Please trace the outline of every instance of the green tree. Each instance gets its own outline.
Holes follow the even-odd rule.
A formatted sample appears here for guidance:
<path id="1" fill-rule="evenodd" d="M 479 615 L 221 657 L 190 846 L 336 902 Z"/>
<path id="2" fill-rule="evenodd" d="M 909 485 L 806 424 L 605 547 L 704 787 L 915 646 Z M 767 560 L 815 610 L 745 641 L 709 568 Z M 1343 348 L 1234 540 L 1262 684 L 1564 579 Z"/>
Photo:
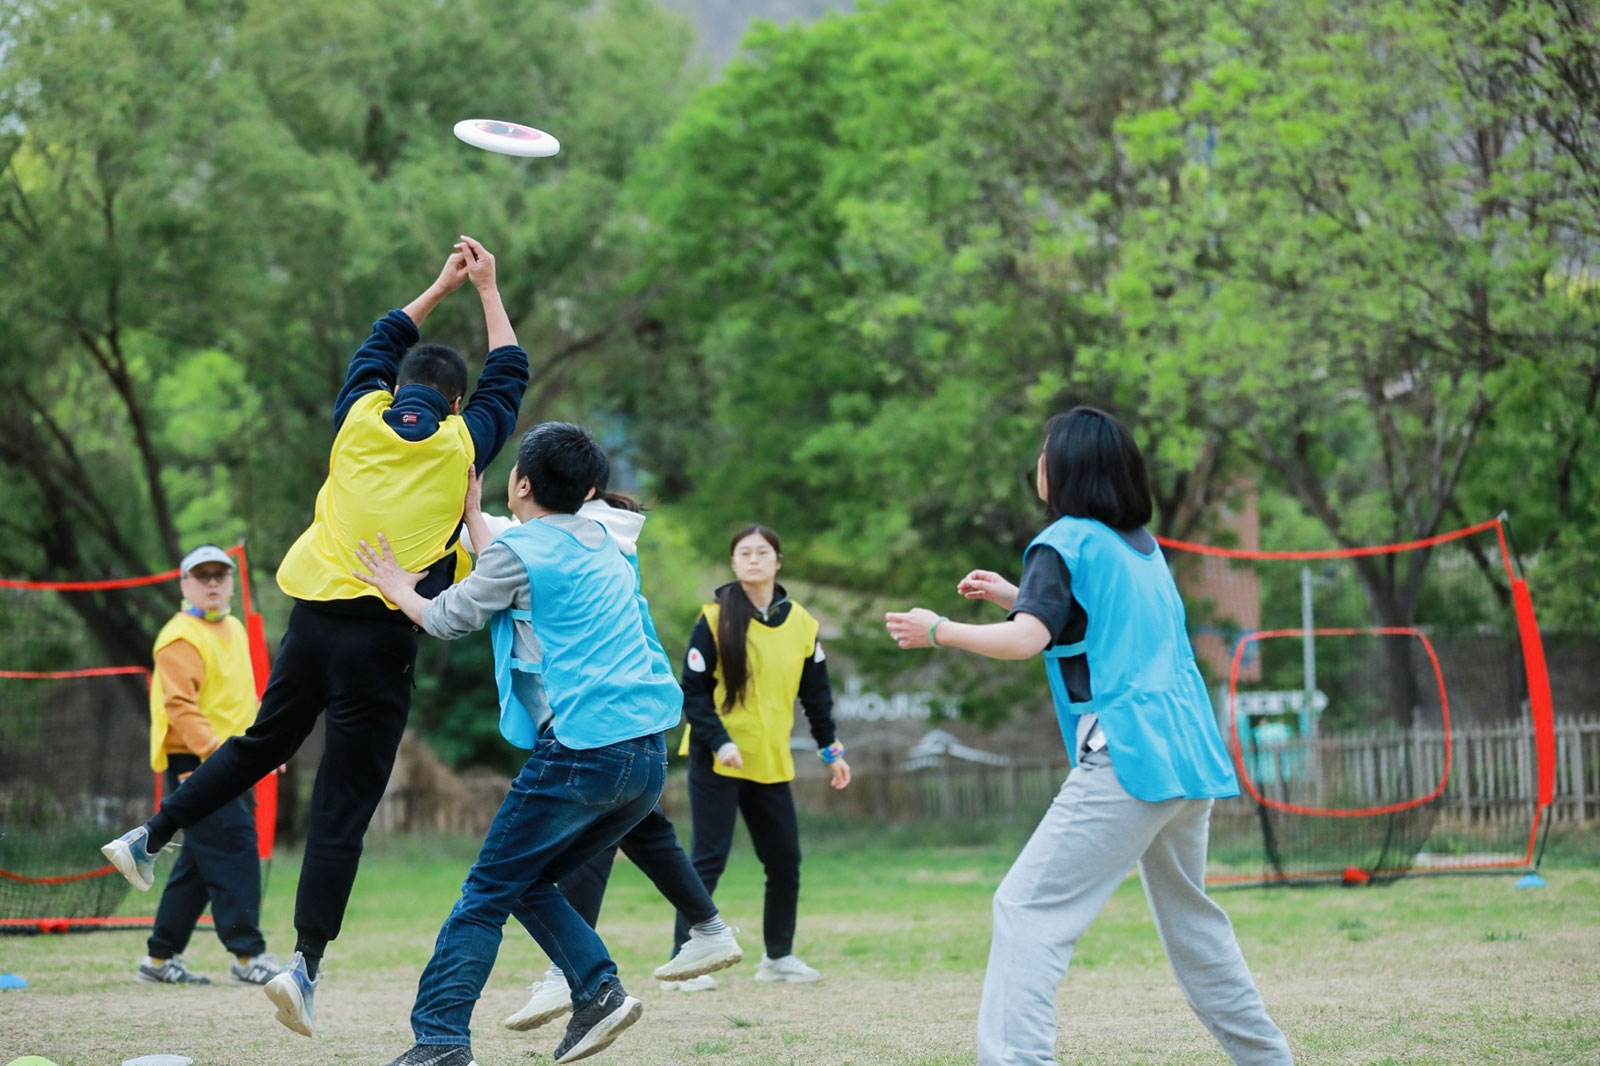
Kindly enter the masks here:
<path id="1" fill-rule="evenodd" d="M 1137 162 L 1187 161 L 1181 181 L 1150 189 L 1151 204 L 1128 221 L 1114 291 L 1125 340 L 1107 356 L 1167 368 L 1197 385 L 1212 424 L 1236 427 L 1232 438 L 1344 546 L 1426 538 L 1459 519 L 1468 465 L 1516 382 L 1529 376 L 1570 388 L 1574 352 L 1592 352 L 1593 321 L 1573 323 L 1572 305 L 1554 306 L 1545 283 L 1552 269 L 1581 250 L 1550 204 L 1556 196 L 1545 163 L 1551 146 L 1517 102 L 1498 56 L 1485 46 L 1486 24 L 1456 19 L 1457 6 L 1372 1 L 1287 8 L 1263 3 L 1215 9 L 1205 32 L 1182 54 L 1202 72 L 1175 102 L 1124 119 L 1130 157 Z M 1374 621 L 1384 625 L 1410 625 L 1422 594 L 1430 552 L 1356 559 Z M 1417 700 L 1408 641 L 1390 641 L 1390 702 L 1402 723 Z M 1501 506 L 1514 505 L 1513 486 L 1501 484 Z"/>
<path id="2" fill-rule="evenodd" d="M 676 112 L 690 83 L 688 27 L 647 0 L 529 4 L 492 0 L 421 6 L 394 0 L 253 4 L 167 0 L 46 0 L 0 6 L 0 387 L 9 395 L 0 424 L 0 574 L 39 579 L 81 579 L 164 570 L 193 542 L 246 536 L 267 574 L 306 523 L 332 438 L 331 404 L 351 352 L 372 320 L 421 290 L 463 230 L 498 252 L 503 289 L 535 371 L 529 417 L 562 403 L 574 364 L 606 358 L 605 340 L 636 317 L 619 284 L 630 267 L 630 245 L 604 239 L 636 154 Z M 75 611 L 112 661 L 142 662 L 167 604 L 161 594 L 73 598 Z M 454 121 L 475 115 L 527 118 L 558 133 L 567 149 L 552 160 L 518 161 L 467 148 L 450 135 Z M 427 323 L 429 337 L 481 354 L 481 320 L 470 300 L 455 299 Z M 488 674 L 473 683 L 492 706 Z"/>
<path id="3" fill-rule="evenodd" d="M 636 201 L 648 219 L 655 320 L 639 348 L 642 388 L 629 397 L 651 468 L 698 514 L 707 532 L 753 516 L 794 534 L 813 575 L 865 587 L 948 594 L 953 565 L 1008 565 L 1039 524 L 1031 470 L 1044 418 L 1075 396 L 1125 408 L 1149 388 L 1138 372 L 1086 372 L 1079 356 L 1110 330 L 1103 290 L 1121 216 L 1137 187 L 1116 142 L 1115 117 L 1163 99 L 1169 77 L 1159 58 L 1193 20 L 1184 5 L 886 2 L 800 28 L 760 28 L 721 80 L 698 96 L 636 179 Z M 1187 412 L 1177 409 L 1140 427 L 1156 459 L 1164 529 L 1187 531 L 1224 482 L 1217 437 L 1187 432 Z"/>

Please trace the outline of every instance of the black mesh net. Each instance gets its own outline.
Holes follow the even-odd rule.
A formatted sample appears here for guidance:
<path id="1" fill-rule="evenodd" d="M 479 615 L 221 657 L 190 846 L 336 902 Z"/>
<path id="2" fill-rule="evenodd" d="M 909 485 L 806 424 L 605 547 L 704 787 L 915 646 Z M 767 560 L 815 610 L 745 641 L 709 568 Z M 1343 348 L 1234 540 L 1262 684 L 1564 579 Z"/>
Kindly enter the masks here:
<path id="1" fill-rule="evenodd" d="M 1387 882 L 1413 871 L 1526 866 L 1537 814 L 1536 747 L 1509 575 L 1497 524 L 1489 523 L 1473 532 L 1425 546 L 1392 551 L 1282 554 L 1247 551 L 1224 557 L 1173 545 L 1166 549 L 1187 602 L 1196 653 L 1214 688 L 1222 733 L 1234 754 L 1244 795 L 1218 805 L 1212 850 L 1220 864 L 1213 880 Z"/>

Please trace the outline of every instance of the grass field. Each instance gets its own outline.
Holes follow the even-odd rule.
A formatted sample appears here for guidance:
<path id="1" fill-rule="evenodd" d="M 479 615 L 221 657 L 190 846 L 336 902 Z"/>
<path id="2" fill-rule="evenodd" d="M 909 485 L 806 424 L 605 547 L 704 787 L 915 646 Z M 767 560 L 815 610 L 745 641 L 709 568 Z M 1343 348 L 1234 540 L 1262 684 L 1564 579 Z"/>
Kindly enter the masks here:
<path id="1" fill-rule="evenodd" d="M 647 1005 L 642 1021 L 594 1062 L 655 1066 L 692 1063 L 733 1066 L 936 1066 L 974 1062 L 974 1023 L 988 940 L 990 896 L 1026 832 L 1013 825 L 978 846 L 915 846 L 915 832 L 888 837 L 809 830 L 797 952 L 825 973 L 817 985 L 772 987 L 750 980 L 759 947 L 760 873 L 748 849 L 737 851 L 718 899 L 727 919 L 742 926 L 749 960 L 726 974 L 718 991 L 696 994 L 659 992 L 647 976 L 669 946 L 670 914 L 640 874 L 620 860 L 601 925 L 628 985 Z M 1549 888 L 1519 892 L 1510 877 L 1416 879 L 1387 888 L 1238 890 L 1221 893 L 1263 992 L 1303 1064 L 1555 1064 L 1600 1062 L 1600 864 L 1582 860 L 1548 867 Z M 0 969 L 26 976 L 30 989 L 0 992 L 0 1064 L 22 1054 L 44 1054 L 62 1066 L 105 1066 L 142 1053 L 182 1053 L 203 1066 L 258 1066 L 265 1063 L 385 1063 L 409 1046 L 408 1013 L 418 976 L 472 854 L 472 841 L 390 841 L 369 848 L 342 938 L 333 947 L 317 1006 L 322 1036 L 311 1042 L 279 1028 L 261 991 L 220 982 L 207 988 L 160 988 L 131 981 L 142 933 L 0 938 Z M 1080 945 L 1060 1000 L 1062 1064 L 1226 1064 L 1226 1060 L 1183 1002 L 1164 960 L 1136 878 L 1128 879 Z M 497 1022 L 523 1002 L 525 988 L 546 962 L 514 921 L 475 1019 L 474 1053 L 484 1066 L 547 1060 L 561 1033 L 555 1025 L 527 1034 L 508 1033 Z M 279 859 L 272 872 L 265 917 L 271 947 L 284 957 L 292 950 L 293 861 Z M 196 971 L 224 978 L 228 959 L 208 932 L 200 933 L 187 954 Z"/>

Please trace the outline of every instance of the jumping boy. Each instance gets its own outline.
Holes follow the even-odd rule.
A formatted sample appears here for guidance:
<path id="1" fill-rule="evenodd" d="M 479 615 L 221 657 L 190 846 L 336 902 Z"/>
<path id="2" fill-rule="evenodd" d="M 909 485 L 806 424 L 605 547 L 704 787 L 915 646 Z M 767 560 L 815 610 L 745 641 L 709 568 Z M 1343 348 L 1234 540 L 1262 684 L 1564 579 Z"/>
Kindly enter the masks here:
<path id="1" fill-rule="evenodd" d="M 682 694 L 650 619 L 637 572 L 602 524 L 576 514 L 609 474 L 605 454 L 585 430 L 567 423 L 543 423 L 524 434 L 508 484 L 509 506 L 520 522 L 484 549 L 474 573 L 430 602 L 413 589 L 423 575 L 406 572 L 380 536 L 381 556 L 363 541 L 359 557 L 370 573 L 358 574 L 431 635 L 451 640 L 491 624 L 501 705 L 501 732 L 510 741 L 533 752 L 504 799 L 420 980 L 411 1018 L 416 1044 L 389 1066 L 471 1066 L 469 1020 L 496 958 L 505 920 L 513 913 L 568 978 L 574 1014 L 555 1053 L 556 1063 L 574 1062 L 606 1047 L 642 1014 L 642 1003 L 625 993 L 602 940 L 564 897 L 555 884 L 620 839 L 653 809 L 664 785 L 667 764 L 663 733 L 680 720 Z M 532 709 L 540 698 L 533 670 L 540 672 L 552 719 L 542 732 Z"/>
<path id="2" fill-rule="evenodd" d="M 436 280 L 403 310 L 388 312 L 354 356 L 334 408 L 335 435 L 327 478 L 318 495 L 312 524 L 291 547 L 276 575 L 280 587 L 296 601 L 253 726 L 209 755 L 148 823 L 105 845 L 102 852 L 137 889 L 151 888 L 154 857 L 178 831 L 221 809 L 294 754 L 326 710 L 326 745 L 312 795 L 295 915 L 297 952 L 266 988 L 282 1024 L 306 1037 L 314 1034 L 313 998 L 326 945 L 338 936 L 370 820 L 384 791 L 409 713 L 418 628 L 349 571 L 349 546 L 385 531 L 402 565 L 419 571 L 418 597 L 436 596 L 468 568 L 457 534 L 470 468 L 488 465 L 512 432 L 530 371 L 497 291 L 494 257 L 476 241 L 464 236 Z M 441 300 L 470 277 L 480 296 L 491 347 L 476 389 L 466 403 L 467 367 L 459 353 L 443 345 L 417 344 L 419 327 Z"/>

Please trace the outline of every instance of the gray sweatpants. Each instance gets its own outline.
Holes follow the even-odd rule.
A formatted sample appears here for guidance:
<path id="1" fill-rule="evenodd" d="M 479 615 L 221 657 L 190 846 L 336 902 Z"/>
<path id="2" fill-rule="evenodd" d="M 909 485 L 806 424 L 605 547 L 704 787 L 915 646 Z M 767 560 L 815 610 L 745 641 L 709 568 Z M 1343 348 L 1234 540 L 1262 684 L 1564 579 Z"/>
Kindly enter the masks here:
<path id="1" fill-rule="evenodd" d="M 1203 881 L 1212 800 L 1175 799 L 1153 804 L 1133 798 L 1118 783 L 1107 751 L 1082 757 L 997 891 L 993 904 L 994 930 L 978 1021 L 978 1066 L 1056 1066 L 1056 991 L 1068 968 L 1073 948 L 1136 861 L 1161 941 L 1189 1005 L 1238 1066 L 1289 1066 L 1293 1059 L 1284 1034 L 1268 1016 L 1224 911 L 1206 895 Z"/>

